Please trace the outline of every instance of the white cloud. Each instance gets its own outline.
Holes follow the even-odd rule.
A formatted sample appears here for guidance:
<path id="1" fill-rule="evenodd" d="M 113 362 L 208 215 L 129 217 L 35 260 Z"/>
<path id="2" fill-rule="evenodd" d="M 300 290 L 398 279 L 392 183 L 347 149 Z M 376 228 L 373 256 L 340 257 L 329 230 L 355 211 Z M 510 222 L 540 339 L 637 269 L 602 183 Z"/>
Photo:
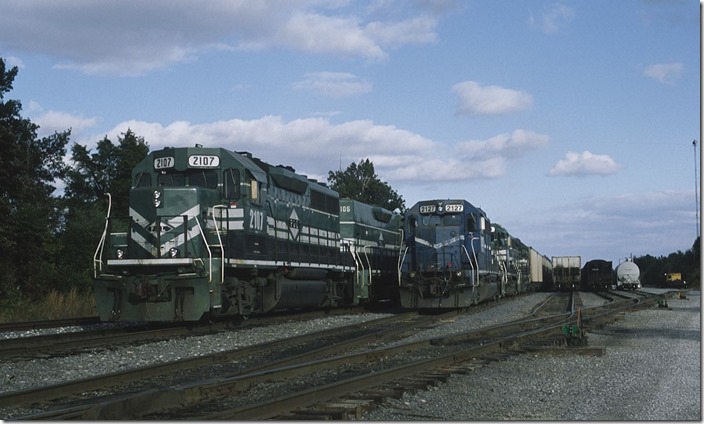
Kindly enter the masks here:
<path id="1" fill-rule="evenodd" d="M 78 137 L 87 130 L 95 126 L 100 120 L 95 117 L 85 117 L 81 115 L 76 115 L 65 112 L 51 110 L 45 111 L 39 103 L 30 100 L 27 111 L 33 123 L 37 124 L 40 127 L 36 134 L 40 137 L 50 136 L 56 132 L 61 132 L 71 129 L 71 139 Z"/>
<path id="2" fill-rule="evenodd" d="M 57 68 L 76 69 L 89 74 L 137 75 L 177 63 L 192 60 L 204 52 L 215 50 L 260 49 L 285 48 L 315 54 L 333 54 L 379 60 L 387 58 L 389 48 L 435 42 L 436 19 L 416 9 L 416 15 L 403 19 L 371 20 L 347 2 L 308 0 L 282 2 L 265 0 L 251 1 L 209 1 L 206 5 L 188 0 L 126 0 L 94 3 L 77 0 L 54 1 L 50 0 L 5 0 L 0 18 L 0 48 L 16 51 L 26 51 L 50 55 L 58 60 Z"/>
<path id="3" fill-rule="evenodd" d="M 660 255 L 691 248 L 696 236 L 695 231 L 694 193 L 685 191 L 661 191 L 657 192 L 633 192 L 601 197 L 592 196 L 579 201 L 562 204 L 551 208 L 535 216 L 542 216 L 545 222 L 533 222 L 524 229 L 526 233 L 533 232 L 535 228 L 551 227 L 551 232 L 542 231 L 529 237 L 532 242 L 540 238 L 542 245 L 550 245 L 554 251 L 549 253 L 555 255 L 570 254 L 581 255 L 583 261 L 599 258 L 616 261 L 631 254 L 639 256 L 647 254 Z M 691 222 L 691 226 L 682 224 Z"/>
<path id="4" fill-rule="evenodd" d="M 575 176 L 598 175 L 608 175 L 613 174 L 621 169 L 621 165 L 617 164 L 612 158 L 607 155 L 597 155 L 593 154 L 589 151 L 585 151 L 581 153 L 569 151 L 564 158 L 554 165 L 547 175 L 552 176 Z"/>
<path id="5" fill-rule="evenodd" d="M 652 78 L 662 83 L 671 84 L 681 77 L 683 67 L 683 63 L 671 63 L 669 64 L 655 64 L 646 66 L 642 74 L 647 77 Z"/>
<path id="6" fill-rule="evenodd" d="M 4 58 L 6 64 L 6 68 L 9 69 L 16 66 L 16 67 L 20 69 L 24 68 L 24 62 L 20 59 L 16 57 L 12 56 L 8 56 Z"/>
<path id="7" fill-rule="evenodd" d="M 253 120 L 234 119 L 202 124 L 194 124 L 184 121 L 177 121 L 165 126 L 158 123 L 132 120 L 121 123 L 108 132 L 108 137 L 114 140 L 129 129 L 146 140 L 153 151 L 168 146 L 188 146 L 196 143 L 212 147 L 222 147 L 236 151 L 248 151 L 269 163 L 289 165 L 312 177 L 325 180 L 329 170 L 368 158 L 374 163 L 375 169 L 382 179 L 391 183 L 406 182 L 423 183 L 498 178 L 506 173 L 507 158 L 516 158 L 547 143 L 547 136 L 524 130 L 519 130 L 481 142 L 479 148 L 484 153 L 478 153 L 477 146 L 466 148 L 431 140 L 415 133 L 389 125 L 380 125 L 368 120 L 358 120 L 335 124 L 321 117 L 284 121 L 280 116 L 266 116 Z"/>
<path id="8" fill-rule="evenodd" d="M 519 129 L 510 134 L 506 133 L 498 135 L 486 140 L 473 140 L 458 144 L 459 151 L 470 158 L 478 158 L 500 156 L 508 158 L 513 158 L 520 157 L 533 150 L 546 146 L 549 142 L 549 136 L 522 129 Z"/>
<path id="9" fill-rule="evenodd" d="M 532 14 L 529 18 L 529 26 L 538 28 L 547 34 L 553 34 L 558 32 L 564 25 L 573 20 L 576 15 L 575 10 L 563 4 L 557 3 L 550 8 L 551 9 L 544 11 L 540 19 L 536 19 Z"/>
<path id="10" fill-rule="evenodd" d="M 532 105 L 533 99 L 531 95 L 525 92 L 492 85 L 490 86 L 482 86 L 478 83 L 474 81 L 467 81 L 453 85 L 453 90 L 459 95 L 460 99 L 458 109 L 458 113 L 464 115 L 497 115 L 506 114 L 527 109 Z"/>
<path id="11" fill-rule="evenodd" d="M 372 84 L 350 73 L 336 72 L 316 72 L 306 74 L 304 79 L 294 84 L 295 89 L 315 91 L 320 94 L 331 97 L 345 97 L 370 92 L 372 89 Z"/>

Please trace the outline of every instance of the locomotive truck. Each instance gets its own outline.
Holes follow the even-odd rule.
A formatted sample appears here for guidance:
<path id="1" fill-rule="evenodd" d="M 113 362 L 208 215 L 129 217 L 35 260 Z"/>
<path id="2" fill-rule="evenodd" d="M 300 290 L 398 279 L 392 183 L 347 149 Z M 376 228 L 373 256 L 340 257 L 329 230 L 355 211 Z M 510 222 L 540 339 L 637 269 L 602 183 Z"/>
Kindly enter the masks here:
<path id="1" fill-rule="evenodd" d="M 377 296 L 392 297 L 389 287 L 398 287 L 397 261 L 401 240 L 399 215 L 387 210 L 340 198 L 337 192 L 283 165 L 273 166 L 245 152 L 235 152 L 220 148 L 208 148 L 197 146 L 186 148 L 167 148 L 152 152 L 132 170 L 133 183 L 129 193 L 129 210 L 113 215 L 109 205 L 105 228 L 94 256 L 94 285 L 98 313 L 102 321 L 126 320 L 147 321 L 191 321 L 222 316 L 242 316 L 282 309 L 316 308 L 367 303 Z"/>

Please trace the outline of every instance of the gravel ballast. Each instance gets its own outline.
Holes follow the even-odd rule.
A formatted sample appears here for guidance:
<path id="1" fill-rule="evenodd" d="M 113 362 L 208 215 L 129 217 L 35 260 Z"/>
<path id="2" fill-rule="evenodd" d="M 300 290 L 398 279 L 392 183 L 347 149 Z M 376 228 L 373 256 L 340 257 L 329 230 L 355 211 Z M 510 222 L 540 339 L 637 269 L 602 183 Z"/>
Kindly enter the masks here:
<path id="1" fill-rule="evenodd" d="M 687 299 L 670 298 L 668 309 L 656 307 L 628 314 L 621 320 L 588 334 L 589 346 L 604 346 L 604 356 L 588 356 L 573 354 L 528 353 L 512 357 L 502 362 L 492 362 L 469 374 L 452 376 L 446 384 L 412 395 L 407 393 L 400 400 L 390 400 L 383 406 L 365 414 L 363 419 L 377 421 L 444 420 L 484 421 L 505 420 L 697 420 L 701 421 L 701 293 L 687 291 Z"/>
<path id="2" fill-rule="evenodd" d="M 554 356 L 545 353 L 517 355 L 503 362 L 491 363 L 467 375 L 453 375 L 447 383 L 413 395 L 407 394 L 399 400 L 392 400 L 365 415 L 363 419 L 376 421 L 443 420 L 637 420 L 642 419 L 673 420 L 700 419 L 700 292 L 687 292 L 687 300 L 669 299 L 670 310 L 654 308 L 626 315 L 623 319 L 589 335 L 589 345 L 606 347 L 603 357 L 570 355 Z M 118 346 L 70 356 L 0 363 L 0 393 L 57 383 L 94 375 L 241 347 L 281 338 L 380 318 L 379 313 L 331 317 L 303 322 L 292 322 L 265 328 L 240 330 L 212 335 L 182 338 L 134 346 Z M 445 335 L 498 324 L 525 317 L 548 293 L 531 293 L 502 301 L 467 315 L 450 319 L 441 327 L 418 332 L 411 339 Z M 600 305 L 604 300 L 590 293 L 582 293 L 584 307 Z M 0 417 L 9 418 L 18 411 L 0 409 Z"/>

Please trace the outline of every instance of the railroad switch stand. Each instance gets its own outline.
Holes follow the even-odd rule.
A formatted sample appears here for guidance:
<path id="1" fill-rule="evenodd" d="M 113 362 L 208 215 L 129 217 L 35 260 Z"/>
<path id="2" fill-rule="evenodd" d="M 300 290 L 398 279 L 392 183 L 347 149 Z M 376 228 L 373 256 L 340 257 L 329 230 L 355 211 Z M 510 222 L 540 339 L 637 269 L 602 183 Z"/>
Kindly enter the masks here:
<path id="1" fill-rule="evenodd" d="M 584 332 L 578 324 L 564 324 L 562 328 L 562 332 L 568 346 L 582 346 L 587 344 L 587 338 Z"/>

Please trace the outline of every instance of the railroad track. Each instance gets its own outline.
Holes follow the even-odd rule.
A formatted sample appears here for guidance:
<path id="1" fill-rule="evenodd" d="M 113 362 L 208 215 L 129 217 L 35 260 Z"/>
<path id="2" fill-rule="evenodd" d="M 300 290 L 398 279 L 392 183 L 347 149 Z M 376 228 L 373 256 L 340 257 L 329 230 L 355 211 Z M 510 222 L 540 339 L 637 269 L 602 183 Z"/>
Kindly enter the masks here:
<path id="1" fill-rule="evenodd" d="M 489 361 L 524 352 L 528 346 L 564 343 L 564 326 L 580 319 L 588 325 L 596 325 L 599 319 L 606 323 L 614 314 L 655 303 L 654 299 L 623 301 L 618 307 L 611 304 L 593 308 L 566 311 L 565 299 L 561 299 L 565 312 L 544 316 L 533 314 L 525 319 L 499 326 L 389 346 L 388 341 L 392 334 L 400 338 L 405 330 L 410 332 L 453 318 L 452 315 L 404 317 L 376 321 L 380 326 L 373 330 L 374 324 L 366 323 L 361 335 L 355 338 L 344 337 L 346 347 L 341 340 L 315 349 L 303 348 L 299 354 L 285 354 L 276 361 L 267 360 L 228 375 L 222 372 L 207 379 L 174 384 L 165 389 L 148 388 L 127 394 L 84 400 L 53 407 L 50 411 L 24 416 L 19 419 L 48 419 L 63 418 L 86 419 L 229 419 L 239 420 L 313 417 L 323 415 L 348 418 L 382 398 L 415 387 L 441 381 L 456 372 L 468 372 Z M 59 394 L 88 390 L 84 387 L 54 387 L 54 394 L 30 397 L 0 396 L 0 406 L 9 402 L 35 402 L 42 397 L 48 399 Z M 258 356 L 263 350 L 278 351 L 284 348 L 284 341 L 252 347 L 247 354 Z M 205 376 L 202 366 L 216 358 L 205 359 L 200 363 L 195 359 L 181 361 Z M 151 376 L 138 371 L 132 378 L 146 379 Z M 232 352 L 220 358 L 225 362 L 235 360 Z M 311 336 L 319 339 L 327 337 L 323 332 Z M 298 339 L 292 345 L 305 345 L 304 340 Z M 345 335 L 338 327 L 329 331 Z M 386 342 L 383 347 L 373 346 L 380 341 Z"/>
<path id="2" fill-rule="evenodd" d="M 33 330 L 52 328 L 76 326 L 81 326 L 99 324 L 100 322 L 99 317 L 94 316 L 92 317 L 84 317 L 63 319 L 47 320 L 40 320 L 20 322 L 10 322 L 0 323 L 0 332 L 28 331 Z"/>
<path id="3" fill-rule="evenodd" d="M 0 359 L 6 360 L 19 358 L 23 359 L 73 354 L 85 350 L 111 347 L 122 344 L 131 344 L 164 340 L 181 337 L 209 334 L 228 330 L 271 325 L 293 320 L 307 320 L 327 315 L 361 313 L 360 308 L 331 311 L 316 311 L 259 316 L 237 321 L 220 321 L 209 323 L 174 323 L 160 324 L 138 323 L 131 325 L 115 327 L 107 323 L 103 328 L 99 325 L 89 330 L 1 339 L 0 348 Z M 18 328 L 28 327 L 38 323 L 46 328 L 61 327 L 60 323 L 94 322 L 92 318 L 84 318 L 77 320 L 54 320 L 7 324 L 14 332 Z"/>
<path id="4" fill-rule="evenodd" d="M 204 368 L 236 362 L 240 363 L 245 362 L 250 358 L 259 359 L 259 363 L 272 363 L 271 354 L 279 354 L 279 363 L 283 364 L 284 360 L 295 361 L 298 356 L 297 351 L 314 350 L 315 346 L 328 344 L 327 353 L 332 354 L 358 342 L 368 343 L 376 339 L 387 337 L 390 332 L 400 333 L 406 325 L 403 321 L 413 322 L 416 328 L 430 325 L 434 322 L 439 322 L 457 314 L 453 313 L 436 316 L 419 316 L 414 313 L 402 314 L 365 323 L 282 339 L 277 341 L 195 357 L 153 366 L 144 367 L 43 387 L 15 392 L 0 394 L 0 407 L 42 402 L 56 398 L 89 391 L 103 391 L 107 387 L 119 385 L 128 386 L 135 382 L 142 382 L 164 376 L 196 371 L 194 378 L 207 372 Z"/>

